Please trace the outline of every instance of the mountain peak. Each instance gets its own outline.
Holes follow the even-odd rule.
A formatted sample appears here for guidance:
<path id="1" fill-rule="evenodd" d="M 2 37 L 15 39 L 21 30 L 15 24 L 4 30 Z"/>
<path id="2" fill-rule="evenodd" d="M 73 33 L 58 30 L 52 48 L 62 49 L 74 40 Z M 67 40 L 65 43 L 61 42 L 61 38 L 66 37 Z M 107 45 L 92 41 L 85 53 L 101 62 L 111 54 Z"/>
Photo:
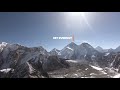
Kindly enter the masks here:
<path id="1" fill-rule="evenodd" d="M 61 51 L 59 50 L 55 48 L 54 48 L 50 51 Z"/>
<path id="2" fill-rule="evenodd" d="M 55 48 L 51 49 L 54 50 L 58 50 Z"/>
<path id="3" fill-rule="evenodd" d="M 85 42 L 81 44 L 86 45 L 91 45 Z"/>
<path id="4" fill-rule="evenodd" d="M 99 46 L 98 46 L 94 49 L 99 49 L 103 50 L 103 48 Z"/>
<path id="5" fill-rule="evenodd" d="M 73 47 L 74 46 L 78 46 L 73 42 L 69 43 L 67 46 Z"/>
<path id="6" fill-rule="evenodd" d="M 61 51 L 55 48 L 50 51 L 50 55 L 61 55 L 60 52 Z"/>
<path id="7" fill-rule="evenodd" d="M 104 52 L 104 49 L 102 47 L 98 46 L 95 48 L 95 49 L 100 52 Z"/>
<path id="8" fill-rule="evenodd" d="M 76 44 L 74 42 L 70 42 L 70 44 Z"/>
<path id="9" fill-rule="evenodd" d="M 84 47 L 93 48 L 90 44 L 86 43 L 82 43 L 80 46 Z"/>
<path id="10" fill-rule="evenodd" d="M 1 46 L 5 46 L 9 43 L 3 42 L 1 43 L 3 44 L 0 44 Z"/>

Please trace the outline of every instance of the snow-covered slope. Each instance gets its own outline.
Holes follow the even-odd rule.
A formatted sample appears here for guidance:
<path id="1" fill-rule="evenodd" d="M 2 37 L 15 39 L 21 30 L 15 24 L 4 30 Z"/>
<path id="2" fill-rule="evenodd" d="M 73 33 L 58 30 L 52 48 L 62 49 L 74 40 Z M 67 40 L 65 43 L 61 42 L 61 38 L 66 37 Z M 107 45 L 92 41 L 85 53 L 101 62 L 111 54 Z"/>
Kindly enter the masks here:
<path id="1" fill-rule="evenodd" d="M 51 56 L 50 58 L 49 54 L 46 49 L 45 50 L 42 46 L 38 47 L 33 47 L 29 48 L 25 46 L 23 46 L 16 44 L 12 44 L 2 43 L 0 48 L 1 48 L 0 57 L 0 75 L 1 73 L 0 77 L 7 77 L 5 76 L 7 75 L 3 72 L 5 72 L 13 76 L 7 76 L 8 77 L 19 77 L 17 78 L 26 77 L 42 77 L 38 75 L 43 75 L 43 74 L 47 75 L 47 74 L 43 69 L 44 67 L 47 71 L 50 68 L 54 69 L 53 70 L 57 68 L 58 70 L 57 66 L 59 66 L 59 68 L 60 68 L 64 67 L 60 65 L 66 65 L 65 62 L 66 61 L 61 60 L 56 56 L 56 57 L 53 61 L 53 59 L 55 56 Z M 36 74 L 31 76 L 30 76 L 31 74 Z M 58 50 L 53 49 L 56 51 Z M 9 70 L 7 69 L 12 68 Z M 45 68 L 46 67 L 48 68 Z"/>
<path id="2" fill-rule="evenodd" d="M 41 46 L 37 47 L 28 47 L 17 44 L 10 44 L 3 42 L 0 45 L 0 78 L 8 73 L 10 75 L 14 75 L 11 77 L 41 77 L 40 75 L 44 76 L 43 75 L 45 74 L 47 78 L 48 77 L 46 72 L 54 70 L 56 70 L 64 68 L 64 69 L 68 68 L 72 66 L 79 66 L 79 64 L 77 63 L 85 63 L 85 65 L 80 66 L 81 67 L 77 69 L 84 68 L 82 67 L 87 66 L 92 70 L 99 71 L 100 73 L 103 71 L 102 68 L 107 67 L 110 65 L 112 65 L 110 66 L 119 70 L 116 72 L 120 72 L 120 53 L 112 52 L 106 52 L 102 53 L 99 51 L 98 51 L 89 44 L 87 43 L 83 43 L 79 45 L 76 45 L 76 44 L 72 42 L 66 46 L 61 50 L 58 50 L 55 48 L 49 52 Z M 85 71 L 89 69 L 87 68 L 85 68 Z M 93 73 L 90 72 L 91 76 Z M 118 47 L 117 50 L 119 49 Z M 10 77 L 9 75 L 8 77 Z M 99 49 L 100 51 L 100 48 Z"/>
<path id="3" fill-rule="evenodd" d="M 52 55 L 57 55 L 55 56 L 60 55 L 61 55 L 60 50 L 59 50 L 55 48 L 53 49 L 49 52 L 51 56 Z"/>
<path id="4" fill-rule="evenodd" d="M 76 51 L 78 47 L 74 42 L 72 42 L 66 46 L 60 51 L 62 59 L 63 58 L 70 59 L 71 57 L 74 53 L 74 51 Z"/>
<path id="5" fill-rule="evenodd" d="M 0 51 L 2 51 L 5 46 L 6 48 L 7 43 L 6 42 L 2 42 L 2 44 L 0 44 Z"/>
<path id="6" fill-rule="evenodd" d="M 99 52 L 95 50 L 90 44 L 86 43 L 82 43 L 79 47 L 80 54 L 83 55 L 92 55 L 97 53 Z"/>
<path id="7" fill-rule="evenodd" d="M 91 45 L 87 43 L 83 43 L 80 45 L 76 45 L 75 43 L 71 42 L 71 43 L 67 45 L 67 46 L 62 49 L 60 53 L 61 53 L 61 57 L 67 59 L 74 59 L 72 60 L 79 59 L 80 60 L 88 58 L 91 59 L 94 54 L 94 56 L 95 58 L 97 54 L 98 56 L 99 52 L 98 51 L 94 49 Z"/>
<path id="8" fill-rule="evenodd" d="M 24 63 L 32 59 L 37 61 L 38 60 L 41 58 L 44 60 L 44 58 L 48 56 L 48 52 L 41 46 L 40 47 L 36 47 L 30 48 L 16 44 L 8 44 L 4 42 L 4 43 L 1 44 L 0 47 L 1 45 L 0 49 L 1 47 L 0 60 L 0 69 L 9 68 L 10 68 L 12 64 L 16 62 L 16 63 L 20 64 L 19 65 Z"/>
<path id="9" fill-rule="evenodd" d="M 105 50 L 101 47 L 99 46 L 98 45 L 95 49 L 100 52 L 103 53 L 104 51 Z"/>

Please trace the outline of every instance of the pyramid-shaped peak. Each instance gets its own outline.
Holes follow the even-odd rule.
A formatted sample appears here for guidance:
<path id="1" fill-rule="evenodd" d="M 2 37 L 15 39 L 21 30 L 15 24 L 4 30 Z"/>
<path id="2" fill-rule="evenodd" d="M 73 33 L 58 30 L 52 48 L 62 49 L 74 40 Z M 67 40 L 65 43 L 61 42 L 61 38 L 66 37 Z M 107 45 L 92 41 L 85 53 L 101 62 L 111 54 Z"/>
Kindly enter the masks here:
<path id="1" fill-rule="evenodd" d="M 86 43 L 82 43 L 80 46 L 80 47 L 89 48 L 93 49 L 93 48 L 90 44 Z"/>

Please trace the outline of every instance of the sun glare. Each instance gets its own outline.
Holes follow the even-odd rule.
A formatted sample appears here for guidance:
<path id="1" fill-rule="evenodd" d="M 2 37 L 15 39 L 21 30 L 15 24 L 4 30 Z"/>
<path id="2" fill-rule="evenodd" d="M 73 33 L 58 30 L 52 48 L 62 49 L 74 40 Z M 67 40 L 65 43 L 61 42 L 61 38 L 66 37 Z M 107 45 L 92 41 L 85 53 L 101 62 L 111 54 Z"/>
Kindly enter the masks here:
<path id="1" fill-rule="evenodd" d="M 71 20 L 75 20 L 76 21 L 82 19 L 80 20 L 84 20 L 84 21 L 87 25 L 89 28 L 90 29 L 92 30 L 92 28 L 87 19 L 86 16 L 87 15 L 86 12 L 67 12 L 67 18 Z"/>
<path id="2" fill-rule="evenodd" d="M 84 12 L 68 12 L 68 15 L 76 17 L 77 16 L 83 16 L 84 14 Z"/>

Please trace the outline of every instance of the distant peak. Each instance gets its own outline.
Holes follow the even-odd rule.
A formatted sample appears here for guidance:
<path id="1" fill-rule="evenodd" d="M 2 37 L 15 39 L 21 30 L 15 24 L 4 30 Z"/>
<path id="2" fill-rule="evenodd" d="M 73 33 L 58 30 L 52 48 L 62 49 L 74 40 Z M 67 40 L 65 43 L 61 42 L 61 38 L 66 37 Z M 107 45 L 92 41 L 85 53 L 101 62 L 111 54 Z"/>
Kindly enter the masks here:
<path id="1" fill-rule="evenodd" d="M 4 42 L 3 41 L 0 45 L 1 46 L 5 46 L 9 44 L 5 42 Z"/>
<path id="2" fill-rule="evenodd" d="M 72 44 L 77 45 L 73 42 L 70 42 L 72 43 L 69 43 L 69 45 L 74 45 Z"/>
<path id="3" fill-rule="evenodd" d="M 91 46 L 91 45 L 85 42 L 80 45 L 87 45 Z"/>
<path id="4" fill-rule="evenodd" d="M 55 48 L 54 48 L 50 51 L 61 51 L 59 50 Z"/>
<path id="5" fill-rule="evenodd" d="M 56 50 L 56 48 L 53 48 L 53 50 Z"/>
<path id="6" fill-rule="evenodd" d="M 3 42 L 2 41 L 2 45 L 7 45 L 9 43 Z"/>
<path id="7" fill-rule="evenodd" d="M 69 47 L 73 47 L 78 45 L 73 42 L 70 43 L 66 46 Z"/>
<path id="8" fill-rule="evenodd" d="M 102 48 L 99 46 L 95 47 L 98 48 Z"/>
<path id="9" fill-rule="evenodd" d="M 90 44 L 86 43 L 82 43 L 80 46 L 84 47 L 93 48 Z"/>
<path id="10" fill-rule="evenodd" d="M 72 44 L 76 44 L 73 42 L 69 43 Z"/>
<path id="11" fill-rule="evenodd" d="M 54 48 L 50 51 L 54 51 L 58 49 Z"/>
<path id="12" fill-rule="evenodd" d="M 97 45 L 96 49 L 104 49 L 102 47 L 98 46 Z"/>

